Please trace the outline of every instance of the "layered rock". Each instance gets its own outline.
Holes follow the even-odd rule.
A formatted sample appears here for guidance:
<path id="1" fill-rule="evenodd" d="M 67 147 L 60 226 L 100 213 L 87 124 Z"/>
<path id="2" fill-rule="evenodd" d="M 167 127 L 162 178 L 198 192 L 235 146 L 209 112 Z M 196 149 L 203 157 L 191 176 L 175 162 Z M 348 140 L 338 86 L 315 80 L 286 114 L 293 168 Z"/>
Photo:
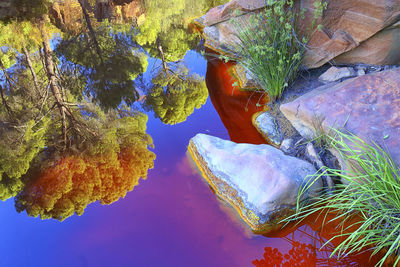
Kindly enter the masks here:
<path id="1" fill-rule="evenodd" d="M 400 22 L 398 22 L 393 25 L 384 29 L 373 36 L 364 42 L 363 42 L 355 49 L 342 54 L 334 59 L 334 63 L 338 64 L 361 63 L 371 64 L 386 65 L 393 65 L 400 64 L 400 51 L 399 47 L 400 41 Z"/>
<path id="2" fill-rule="evenodd" d="M 284 155 L 282 151 L 268 145 L 239 144 L 203 134 L 199 134 L 190 140 L 188 148 L 193 158 L 202 172 L 204 177 L 219 197 L 233 206 L 243 219 L 251 228 L 255 232 L 268 232 L 277 229 L 279 220 L 294 212 L 296 207 L 297 198 L 300 187 L 304 185 L 317 170 L 311 164 L 300 159 Z M 321 181 L 317 180 L 303 197 L 310 197 L 317 195 L 322 185 Z"/>
<path id="3" fill-rule="evenodd" d="M 389 0 L 372 1 L 366 0 L 328 0 L 328 5 L 319 22 L 322 26 L 322 30 L 314 32 L 310 39 L 309 48 L 305 54 L 304 65 L 309 68 L 316 68 L 331 60 L 343 63 L 362 63 L 388 65 L 386 64 L 398 64 L 400 59 L 400 45 L 398 41 L 399 31 L 398 23 L 400 14 L 400 2 Z M 197 21 L 204 26 L 204 33 L 207 46 L 218 52 L 234 54 L 235 48 L 238 42 L 235 26 L 230 19 L 234 18 L 240 25 L 247 25 L 249 14 L 259 12 L 266 6 L 266 1 L 260 0 L 252 0 L 246 1 L 234 0 L 224 5 L 213 8 L 204 16 Z M 310 29 L 311 21 L 313 17 L 315 0 L 296 0 L 295 4 L 298 10 L 303 9 L 307 10 L 305 18 L 296 26 L 304 31 Z"/>
<path id="4" fill-rule="evenodd" d="M 328 133 L 331 128 L 342 128 L 349 131 L 370 143 L 374 142 L 383 147 L 387 148 L 397 164 L 400 164 L 400 68 L 373 73 L 350 79 L 338 84 L 329 84 L 318 88 L 300 97 L 294 101 L 280 106 L 282 112 L 303 137 L 309 138 L 313 138 L 316 130 L 316 123 L 320 123 L 325 132 Z"/>

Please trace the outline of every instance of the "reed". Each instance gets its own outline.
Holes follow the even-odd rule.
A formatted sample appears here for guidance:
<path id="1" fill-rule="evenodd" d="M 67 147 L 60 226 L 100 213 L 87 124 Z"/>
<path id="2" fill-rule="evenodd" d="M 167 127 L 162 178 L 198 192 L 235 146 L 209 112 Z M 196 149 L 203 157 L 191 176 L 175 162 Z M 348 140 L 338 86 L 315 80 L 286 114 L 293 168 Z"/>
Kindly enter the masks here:
<path id="1" fill-rule="evenodd" d="M 376 144 L 370 145 L 355 135 L 335 130 L 335 137 L 330 137 L 332 147 L 338 151 L 348 164 L 345 170 L 327 168 L 323 173 L 315 175 L 314 179 L 300 190 L 298 198 L 297 213 L 284 221 L 301 220 L 314 213 L 326 214 L 331 212 L 338 215 L 334 220 L 338 219 L 342 222 L 338 226 L 338 232 L 331 240 L 339 237 L 343 240 L 332 253 L 340 258 L 348 254 L 359 252 L 367 248 L 372 249 L 372 256 L 378 253 L 383 253 L 383 256 L 376 266 L 381 266 L 390 258 L 399 254 L 400 243 L 400 170 L 388 153 Z M 334 193 L 325 193 L 312 201 L 300 201 L 301 197 L 310 186 L 323 175 L 328 175 L 334 177 L 339 177 L 347 182 L 337 185 Z M 400 258 L 397 257 L 394 263 L 395 267 L 399 262 Z M 351 221 L 355 216 L 359 219 Z"/>

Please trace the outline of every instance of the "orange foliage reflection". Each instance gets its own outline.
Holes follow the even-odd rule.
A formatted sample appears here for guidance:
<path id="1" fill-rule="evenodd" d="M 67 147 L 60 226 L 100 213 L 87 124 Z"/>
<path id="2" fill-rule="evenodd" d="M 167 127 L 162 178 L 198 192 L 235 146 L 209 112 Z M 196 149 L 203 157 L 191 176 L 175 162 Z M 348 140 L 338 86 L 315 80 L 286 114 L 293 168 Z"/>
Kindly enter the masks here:
<path id="1" fill-rule="evenodd" d="M 324 214 L 322 215 L 314 215 L 307 218 L 299 225 L 296 226 L 293 224 L 285 228 L 280 232 L 271 233 L 266 235 L 268 237 L 276 237 L 286 241 L 290 249 L 284 254 L 277 248 L 269 247 L 265 247 L 264 251 L 263 258 L 252 261 L 253 265 L 258 267 L 277 266 L 295 266 L 299 267 L 320 266 L 374 266 L 380 259 L 382 255 L 376 255 L 372 256 L 370 251 L 366 248 L 362 252 L 350 254 L 345 257 L 338 259 L 335 255 L 331 256 L 337 245 L 345 239 L 339 238 L 331 239 L 335 236 L 341 233 L 342 226 L 338 220 L 334 220 L 335 214 Z M 344 228 L 354 223 L 356 221 L 347 221 Z M 384 266 L 390 266 L 394 264 L 389 259 Z M 329 244 L 326 240 L 330 240 Z"/>
<path id="2" fill-rule="evenodd" d="M 317 255 L 314 247 L 310 244 L 306 244 L 298 242 L 293 242 L 293 247 L 288 253 L 283 255 L 277 248 L 265 247 L 264 258 L 260 260 L 255 260 L 252 262 L 254 266 L 260 267 L 269 266 L 281 266 L 294 267 L 292 266 L 305 267 L 316 266 L 317 259 Z"/>
<path id="3" fill-rule="evenodd" d="M 231 85 L 236 81 L 232 76 L 230 69 L 235 64 L 231 62 L 225 63 L 218 59 L 209 57 L 207 67 L 206 82 L 209 92 L 209 96 L 223 123 L 229 134 L 232 141 L 246 143 L 261 144 L 266 142 L 260 133 L 255 128 L 252 123 L 252 118 L 253 114 L 263 110 L 264 99 L 263 94 L 259 93 L 248 92 L 242 91 Z M 258 102 L 261 106 L 256 106 Z"/>
<path id="4" fill-rule="evenodd" d="M 94 156 L 67 156 L 58 161 L 55 165 L 48 168 L 43 171 L 30 183 L 25 188 L 16 198 L 16 207 L 19 212 L 26 210 L 27 214 L 35 217 L 39 216 L 43 219 L 54 218 L 54 219 L 63 220 L 75 214 L 81 215 L 88 204 L 98 201 L 102 204 L 110 204 L 125 196 L 127 192 L 132 190 L 138 183 L 140 177 L 146 178 L 148 169 L 153 167 L 153 162 L 156 156 L 147 149 L 147 143 L 123 148 L 120 152 L 110 151 Z"/>

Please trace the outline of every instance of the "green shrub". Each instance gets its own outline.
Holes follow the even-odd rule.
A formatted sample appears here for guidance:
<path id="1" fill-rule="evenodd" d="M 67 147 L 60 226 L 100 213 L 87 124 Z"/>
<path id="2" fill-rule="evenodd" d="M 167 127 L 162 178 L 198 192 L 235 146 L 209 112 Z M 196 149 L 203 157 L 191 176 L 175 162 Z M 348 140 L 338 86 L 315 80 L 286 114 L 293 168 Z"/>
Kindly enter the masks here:
<path id="1" fill-rule="evenodd" d="M 238 58 L 238 63 L 242 65 L 252 72 L 253 78 L 268 95 L 272 101 L 281 97 L 283 90 L 291 84 L 297 76 L 299 71 L 302 58 L 308 39 L 306 36 L 301 37 L 295 33 L 295 21 L 304 14 L 296 14 L 293 5 L 293 0 L 267 0 L 267 6 L 263 12 L 250 16 L 248 22 L 233 22 L 238 34 L 238 38 L 240 42 L 235 48 Z M 315 5 L 316 9 L 315 15 L 320 17 L 322 9 L 327 6 L 318 1 Z M 311 25 L 314 29 L 316 19 Z"/>
<path id="2" fill-rule="evenodd" d="M 369 145 L 364 141 L 354 135 L 335 131 L 336 138 L 331 138 L 331 144 L 348 163 L 348 170 L 328 169 L 323 173 L 315 176 L 311 181 L 315 181 L 323 175 L 338 177 L 347 181 L 346 183 L 337 185 L 334 193 L 325 193 L 312 202 L 298 202 L 297 213 L 284 221 L 302 219 L 314 213 L 333 212 L 343 222 L 338 227 L 338 234 L 330 240 L 341 237 L 345 240 L 339 244 L 333 252 L 340 258 L 349 253 L 358 252 L 369 247 L 373 249 L 372 256 L 383 251 L 384 255 L 377 265 L 382 266 L 389 257 L 399 253 L 400 245 L 400 170 L 391 157 L 378 145 Z M 299 192 L 299 199 L 312 182 Z M 350 220 L 355 216 L 359 218 L 355 222 Z M 399 263 L 400 258 L 396 258 L 395 265 Z"/>

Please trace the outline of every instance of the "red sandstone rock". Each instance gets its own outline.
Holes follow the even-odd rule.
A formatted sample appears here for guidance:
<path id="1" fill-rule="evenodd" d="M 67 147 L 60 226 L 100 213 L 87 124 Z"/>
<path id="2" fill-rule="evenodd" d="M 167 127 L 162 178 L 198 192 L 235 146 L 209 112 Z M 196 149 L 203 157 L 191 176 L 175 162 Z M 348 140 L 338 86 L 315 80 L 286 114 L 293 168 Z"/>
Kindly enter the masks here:
<path id="1" fill-rule="evenodd" d="M 359 63 L 373 64 L 382 65 L 391 65 L 400 64 L 400 21 L 394 25 L 387 28 L 362 43 L 358 47 L 339 56 L 334 59 L 334 62 L 338 64 Z"/>
<path id="2" fill-rule="evenodd" d="M 399 21 L 400 11 L 400 1 L 386 0 L 371 1 L 367 0 L 327 0 L 329 4 L 321 19 L 322 31 L 316 31 L 312 36 L 309 43 L 310 50 L 305 55 L 304 65 L 309 68 L 319 67 L 345 53 L 338 61 L 348 63 L 356 63 L 383 64 L 399 64 L 400 45 L 398 41 L 399 34 L 397 28 L 389 30 L 392 25 Z M 237 43 L 236 32 L 229 19 L 236 15 L 234 10 L 238 9 L 241 14 L 257 12 L 266 5 L 264 0 L 252 0 L 246 1 L 234 0 L 224 5 L 214 8 L 197 21 L 205 26 L 204 30 L 207 46 L 218 51 L 227 51 Z M 310 27 L 310 22 L 313 17 L 315 0 L 295 0 L 296 8 L 307 10 L 305 18 L 297 27 L 305 33 Z"/>

